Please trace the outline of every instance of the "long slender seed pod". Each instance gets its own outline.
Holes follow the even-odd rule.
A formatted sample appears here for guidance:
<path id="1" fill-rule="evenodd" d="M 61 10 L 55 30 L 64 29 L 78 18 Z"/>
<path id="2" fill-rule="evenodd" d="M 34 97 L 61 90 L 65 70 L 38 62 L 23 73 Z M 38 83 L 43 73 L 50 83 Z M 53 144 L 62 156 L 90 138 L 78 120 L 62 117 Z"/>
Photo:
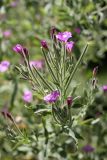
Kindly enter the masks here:
<path id="1" fill-rule="evenodd" d="M 46 63 L 48 67 L 48 69 L 49 69 L 54 81 L 58 83 L 57 79 L 55 75 L 49 62 L 46 55 L 45 51 L 42 49 L 42 52 L 44 56 Z"/>
<path id="2" fill-rule="evenodd" d="M 83 58 L 83 57 L 85 54 L 88 48 L 88 44 L 87 44 L 84 49 L 81 55 L 80 56 L 80 57 L 77 62 L 72 72 L 70 77 L 69 78 L 65 87 L 65 94 L 69 86 L 74 75 L 80 63 Z"/>
<path id="3" fill-rule="evenodd" d="M 38 75 L 41 79 L 44 84 L 52 91 L 53 89 L 48 82 L 44 79 L 40 73 L 36 68 L 34 65 L 33 67 Z"/>

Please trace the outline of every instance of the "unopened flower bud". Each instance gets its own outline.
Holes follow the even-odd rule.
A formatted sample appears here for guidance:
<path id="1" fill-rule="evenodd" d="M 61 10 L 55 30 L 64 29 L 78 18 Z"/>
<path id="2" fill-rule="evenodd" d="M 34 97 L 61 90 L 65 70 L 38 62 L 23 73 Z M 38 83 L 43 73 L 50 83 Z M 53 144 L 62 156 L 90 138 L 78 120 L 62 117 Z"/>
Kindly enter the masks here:
<path id="1" fill-rule="evenodd" d="M 68 97 L 67 99 L 67 103 L 68 107 L 71 107 L 73 101 L 72 97 Z"/>
<path id="2" fill-rule="evenodd" d="M 48 49 L 48 46 L 46 41 L 44 40 L 41 41 L 41 45 L 44 49 Z"/>
<path id="3" fill-rule="evenodd" d="M 95 77 L 98 71 L 98 66 L 96 66 L 93 70 L 93 76 Z"/>
<path id="4" fill-rule="evenodd" d="M 52 38 L 54 37 L 56 30 L 56 29 L 53 25 L 50 30 L 50 34 Z"/>
<path id="5" fill-rule="evenodd" d="M 28 49 L 24 47 L 22 50 L 25 55 L 27 56 L 29 52 L 28 53 Z"/>
<path id="6" fill-rule="evenodd" d="M 2 115 L 5 117 L 3 118 L 8 118 L 13 122 L 14 121 L 12 116 L 11 113 L 9 113 L 7 109 L 3 109 L 5 110 L 1 111 Z"/>
<path id="7" fill-rule="evenodd" d="M 92 81 L 92 85 L 94 88 L 95 89 L 98 82 L 98 81 L 95 77 Z"/>

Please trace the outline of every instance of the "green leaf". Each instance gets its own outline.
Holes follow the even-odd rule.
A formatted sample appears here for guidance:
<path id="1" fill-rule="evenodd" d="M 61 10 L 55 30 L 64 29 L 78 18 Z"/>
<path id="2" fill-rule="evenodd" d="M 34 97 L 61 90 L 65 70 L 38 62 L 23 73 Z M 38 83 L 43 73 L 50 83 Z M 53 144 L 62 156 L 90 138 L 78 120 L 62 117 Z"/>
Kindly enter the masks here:
<path id="1" fill-rule="evenodd" d="M 47 108 L 47 105 L 43 104 L 38 104 L 37 103 L 36 108 L 40 109 L 41 108 Z"/>
<path id="2" fill-rule="evenodd" d="M 84 140 L 84 139 L 79 133 L 75 132 L 75 135 L 77 139 L 79 139 Z"/>
<path id="3" fill-rule="evenodd" d="M 78 139 L 76 137 L 74 132 L 70 129 L 69 130 L 69 136 L 71 136 L 74 140 L 77 144 L 78 143 Z"/>
<path id="4" fill-rule="evenodd" d="M 51 112 L 51 109 L 40 109 L 34 112 L 36 114 L 40 114 L 44 112 Z"/>

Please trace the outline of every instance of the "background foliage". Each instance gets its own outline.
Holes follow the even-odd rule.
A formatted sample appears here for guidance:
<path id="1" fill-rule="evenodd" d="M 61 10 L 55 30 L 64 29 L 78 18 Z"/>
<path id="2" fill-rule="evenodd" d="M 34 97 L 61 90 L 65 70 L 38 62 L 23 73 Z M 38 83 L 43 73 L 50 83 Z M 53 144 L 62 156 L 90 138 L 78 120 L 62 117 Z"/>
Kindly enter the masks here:
<path id="1" fill-rule="evenodd" d="M 26 160 L 33 160 L 42 159 L 48 153 L 49 157 L 45 159 L 59 160 L 60 159 L 69 160 L 73 159 L 92 160 L 107 160 L 107 154 L 106 150 L 107 146 L 107 126 L 106 128 L 107 120 L 107 93 L 103 93 L 100 87 L 96 95 L 96 99 L 93 105 L 89 107 L 87 114 L 83 122 L 77 128 L 77 132 L 81 134 L 79 145 L 77 151 L 70 137 L 62 133 L 59 126 L 55 125 L 49 113 L 44 113 L 44 116 L 34 114 L 34 113 L 30 108 L 31 105 L 26 105 L 22 98 L 25 89 L 31 89 L 31 85 L 21 79 L 15 69 L 15 65 L 19 64 L 22 60 L 18 55 L 14 53 L 12 49 L 14 45 L 18 43 L 23 45 L 29 49 L 31 60 L 43 59 L 40 48 L 40 40 L 45 39 L 49 42 L 49 34 L 50 26 L 55 26 L 60 31 L 71 31 L 73 34 L 73 39 L 75 42 L 75 46 L 73 52 L 76 56 L 78 58 L 83 47 L 86 42 L 90 42 L 90 46 L 80 70 L 75 77 L 74 84 L 75 86 L 75 79 L 80 85 L 77 90 L 78 94 L 83 95 L 83 85 L 92 74 L 92 71 L 95 66 L 99 66 L 98 76 L 100 85 L 107 84 L 107 70 L 106 72 L 107 64 L 107 29 L 107 0 L 85 0 L 87 1 L 79 0 L 72 1 L 72 0 L 40 0 L 1 0 L 0 5 L 0 61 L 7 60 L 11 63 L 9 70 L 4 73 L 0 73 L 0 110 L 2 111 L 4 107 L 8 107 L 8 108 L 14 117 L 17 124 L 22 131 L 23 129 L 23 135 L 20 135 L 9 119 L 6 120 L 1 114 L 0 119 L 0 159 L 3 160 L 21 159 Z M 32 105 L 35 109 L 39 103 L 36 93 L 33 91 L 33 98 Z M 87 152 L 82 148 L 88 144 L 94 148 L 94 152 Z M 3 31 L 9 30 L 11 33 L 9 37 L 4 36 Z"/>

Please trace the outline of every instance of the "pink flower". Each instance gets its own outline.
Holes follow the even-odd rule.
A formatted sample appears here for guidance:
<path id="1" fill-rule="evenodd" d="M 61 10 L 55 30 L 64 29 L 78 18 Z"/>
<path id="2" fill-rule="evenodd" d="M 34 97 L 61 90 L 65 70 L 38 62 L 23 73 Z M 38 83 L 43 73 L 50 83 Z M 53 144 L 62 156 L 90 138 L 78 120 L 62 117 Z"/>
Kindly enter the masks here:
<path id="1" fill-rule="evenodd" d="M 16 44 L 13 48 L 13 50 L 17 53 L 21 53 L 23 48 L 20 44 Z"/>
<path id="2" fill-rule="evenodd" d="M 33 66 L 39 69 L 42 69 L 43 67 L 43 61 L 41 60 L 37 60 L 33 61 L 30 61 L 30 66 L 33 67 Z"/>
<path id="3" fill-rule="evenodd" d="M 25 102 L 30 103 L 32 101 L 33 95 L 32 97 L 32 92 L 29 90 L 25 90 L 23 96 L 24 97 L 22 97 Z"/>
<path id="4" fill-rule="evenodd" d="M 7 71 L 10 65 L 10 62 L 5 60 L 6 61 L 2 61 L 0 64 L 0 72 L 4 72 Z"/>
<path id="5" fill-rule="evenodd" d="M 72 33 L 67 31 L 63 32 L 59 32 L 56 36 L 56 40 L 57 39 L 62 42 L 67 42 L 68 39 L 72 37 Z"/>
<path id="6" fill-rule="evenodd" d="M 104 85 L 102 88 L 104 92 L 107 92 L 107 85 Z"/>
<path id="7" fill-rule="evenodd" d="M 95 115 L 96 118 L 101 116 L 102 114 L 102 112 L 97 111 Z"/>
<path id="8" fill-rule="evenodd" d="M 81 29 L 79 28 L 75 28 L 75 32 L 79 34 L 81 33 Z"/>
<path id="9" fill-rule="evenodd" d="M 60 93 L 57 89 L 56 91 L 54 91 L 44 97 L 44 101 L 47 102 L 51 103 L 56 102 L 60 95 Z"/>
<path id="10" fill-rule="evenodd" d="M 69 54 L 72 50 L 74 45 L 74 42 L 72 40 L 71 42 L 67 42 L 66 45 L 66 49 Z"/>
<path id="11" fill-rule="evenodd" d="M 18 0 L 16 0 L 10 3 L 11 7 L 16 7 L 18 4 Z"/>
<path id="12" fill-rule="evenodd" d="M 48 49 L 48 45 L 46 41 L 44 40 L 41 41 L 41 45 L 44 49 Z"/>
<path id="13" fill-rule="evenodd" d="M 94 151 L 94 149 L 91 145 L 87 144 L 88 145 L 85 145 L 82 149 L 84 152 L 89 153 Z"/>
<path id="14" fill-rule="evenodd" d="M 6 38 L 9 38 L 10 37 L 12 33 L 11 30 L 7 30 L 3 32 L 3 36 Z"/>

